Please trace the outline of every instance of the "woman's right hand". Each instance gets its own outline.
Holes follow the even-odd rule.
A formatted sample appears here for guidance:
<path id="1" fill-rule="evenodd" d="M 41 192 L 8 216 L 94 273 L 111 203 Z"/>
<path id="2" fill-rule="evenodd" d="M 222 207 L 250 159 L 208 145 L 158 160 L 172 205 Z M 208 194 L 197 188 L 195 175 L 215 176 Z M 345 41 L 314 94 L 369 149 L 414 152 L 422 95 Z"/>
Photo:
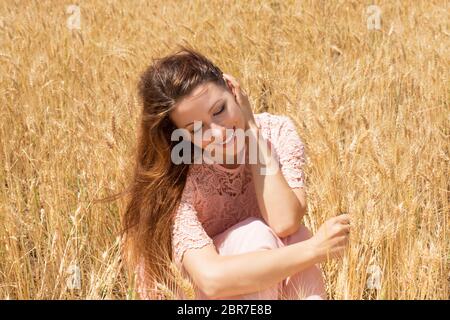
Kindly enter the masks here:
<path id="1" fill-rule="evenodd" d="M 326 261 L 327 259 L 341 257 L 348 245 L 350 232 L 350 214 L 342 214 L 340 215 L 329 219 L 322 224 L 314 236 L 310 238 L 314 252 L 320 262 Z"/>

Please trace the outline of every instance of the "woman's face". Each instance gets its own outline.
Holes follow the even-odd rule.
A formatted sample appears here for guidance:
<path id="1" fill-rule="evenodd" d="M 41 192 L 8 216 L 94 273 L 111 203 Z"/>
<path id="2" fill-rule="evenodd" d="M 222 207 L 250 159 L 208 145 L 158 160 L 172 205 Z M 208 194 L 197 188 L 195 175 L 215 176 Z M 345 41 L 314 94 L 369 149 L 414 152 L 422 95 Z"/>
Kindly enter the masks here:
<path id="1" fill-rule="evenodd" d="M 179 101 L 169 115 L 170 118 L 177 128 L 184 128 L 190 133 L 189 137 L 194 144 L 203 149 L 212 143 L 216 143 L 219 147 L 214 144 L 214 149 L 225 156 L 235 156 L 237 152 L 236 146 L 236 140 L 232 133 L 235 129 L 241 129 L 245 132 L 245 121 L 244 116 L 233 94 L 230 89 L 219 86 L 212 82 L 207 82 L 196 87 L 190 94 Z M 193 133 L 197 134 L 195 140 Z M 194 121 L 197 122 L 194 128 Z M 206 130 L 210 130 L 208 135 Z"/>

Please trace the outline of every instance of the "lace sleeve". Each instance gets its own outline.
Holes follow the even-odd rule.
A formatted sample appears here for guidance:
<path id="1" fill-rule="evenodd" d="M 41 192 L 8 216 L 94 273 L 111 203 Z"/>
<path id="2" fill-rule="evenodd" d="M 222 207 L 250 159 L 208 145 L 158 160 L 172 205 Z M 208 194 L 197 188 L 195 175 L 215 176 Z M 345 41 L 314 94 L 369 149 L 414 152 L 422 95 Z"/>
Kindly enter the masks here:
<path id="1" fill-rule="evenodd" d="M 188 176 L 179 206 L 175 215 L 172 232 L 172 244 L 174 260 L 176 264 L 181 264 L 184 254 L 187 249 L 199 249 L 209 244 L 213 244 L 213 240 L 207 234 L 197 216 L 197 212 L 194 206 L 195 192 L 195 186 L 191 178 Z"/>
<path id="2" fill-rule="evenodd" d="M 292 120 L 287 116 L 281 116 L 281 123 L 278 136 L 278 151 L 280 166 L 284 177 L 291 188 L 305 187 L 305 175 L 302 166 L 306 163 L 305 150 L 303 143 L 297 132 L 297 130 Z"/>

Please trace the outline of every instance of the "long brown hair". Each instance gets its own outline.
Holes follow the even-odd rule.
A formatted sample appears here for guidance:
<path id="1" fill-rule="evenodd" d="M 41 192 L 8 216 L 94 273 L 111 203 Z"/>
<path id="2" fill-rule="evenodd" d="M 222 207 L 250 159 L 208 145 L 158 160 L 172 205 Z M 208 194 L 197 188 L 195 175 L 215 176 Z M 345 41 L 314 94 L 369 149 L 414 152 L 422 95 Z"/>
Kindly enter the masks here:
<path id="1" fill-rule="evenodd" d="M 171 160 L 171 149 L 179 142 L 171 140 L 172 131 L 176 128 L 168 115 L 178 101 L 202 83 L 211 81 L 226 88 L 222 71 L 203 55 L 191 48 L 181 45 L 176 52 L 162 58 L 155 58 L 150 66 L 142 73 L 138 86 L 139 95 L 142 101 L 142 107 L 134 166 L 134 171 L 128 188 L 123 192 L 100 200 L 101 202 L 114 200 L 124 195 L 128 195 L 127 204 L 122 216 L 123 237 L 124 241 L 123 250 L 126 262 L 131 272 L 139 269 L 144 275 L 139 286 L 145 285 L 145 292 L 153 292 L 155 283 L 168 283 L 169 270 L 168 265 L 172 256 L 172 239 L 171 228 L 174 215 L 179 204 L 189 168 L 189 164 L 174 164 Z M 141 294 L 141 297 L 160 297 L 155 291 L 151 294 Z"/>

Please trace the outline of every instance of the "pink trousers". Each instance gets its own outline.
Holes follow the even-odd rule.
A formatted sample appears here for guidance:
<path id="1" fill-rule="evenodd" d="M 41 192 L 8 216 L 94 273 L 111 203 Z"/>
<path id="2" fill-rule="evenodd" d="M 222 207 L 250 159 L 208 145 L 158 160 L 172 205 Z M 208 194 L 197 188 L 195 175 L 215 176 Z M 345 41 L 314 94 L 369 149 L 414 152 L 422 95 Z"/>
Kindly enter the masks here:
<path id="1" fill-rule="evenodd" d="M 309 239 L 312 235 L 303 224 L 297 232 L 289 236 L 280 239 L 276 234 L 262 219 L 254 217 L 249 217 L 226 230 L 213 238 L 214 243 L 220 255 L 232 255 L 261 250 L 269 250 L 282 247 Z M 234 300 L 276 300 L 280 299 L 289 300 L 312 299 L 326 299 L 326 293 L 322 274 L 318 266 L 315 265 L 288 277 L 279 283 L 265 290 L 252 293 L 222 298 L 217 300 L 229 299 Z M 203 292 L 196 287 L 197 299 L 204 300 L 208 299 Z M 187 274 L 184 268 L 182 273 Z"/>

